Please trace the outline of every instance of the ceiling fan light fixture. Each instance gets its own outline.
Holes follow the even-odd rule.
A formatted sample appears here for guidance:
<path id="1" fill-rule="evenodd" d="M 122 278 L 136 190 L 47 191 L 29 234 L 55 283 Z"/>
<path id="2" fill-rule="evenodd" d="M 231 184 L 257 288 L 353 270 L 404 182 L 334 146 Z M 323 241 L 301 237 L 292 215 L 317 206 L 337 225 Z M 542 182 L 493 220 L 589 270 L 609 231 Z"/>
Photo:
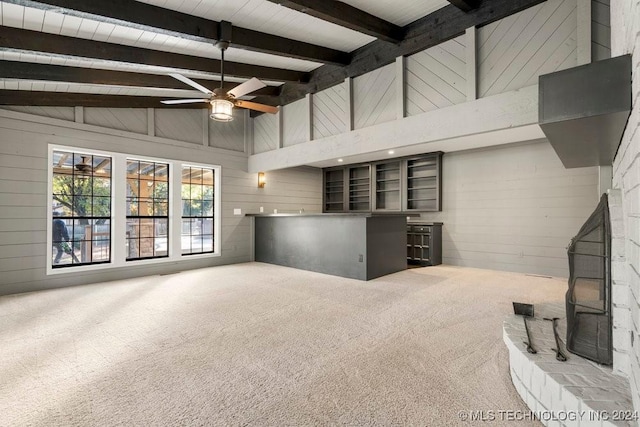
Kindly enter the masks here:
<path id="1" fill-rule="evenodd" d="M 211 111 L 210 118 L 217 121 L 224 122 L 229 122 L 233 120 L 232 110 L 234 105 L 231 101 L 223 99 L 214 99 L 210 101 L 211 107 Z"/>

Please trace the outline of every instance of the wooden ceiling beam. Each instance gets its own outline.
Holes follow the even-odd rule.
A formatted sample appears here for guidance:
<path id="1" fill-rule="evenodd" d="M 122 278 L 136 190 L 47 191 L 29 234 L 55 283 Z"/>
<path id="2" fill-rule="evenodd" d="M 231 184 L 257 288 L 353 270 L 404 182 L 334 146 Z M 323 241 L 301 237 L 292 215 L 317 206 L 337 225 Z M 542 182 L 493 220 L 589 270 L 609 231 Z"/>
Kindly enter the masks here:
<path id="1" fill-rule="evenodd" d="M 483 0 L 478 8 L 466 13 L 452 5 L 440 9 L 404 27 L 405 37 L 403 41 L 397 44 L 392 44 L 377 40 L 352 52 L 352 61 L 348 66 L 338 67 L 331 65 L 324 65 L 311 72 L 311 79 L 308 84 L 294 86 L 285 84 L 282 89 L 278 105 L 284 105 L 304 97 L 308 93 L 315 93 L 343 82 L 348 77 L 356 77 L 392 63 L 399 57 L 411 55 L 442 43 L 465 33 L 466 29 L 475 26 L 480 27 L 546 1 L 544 0 Z M 268 104 L 273 101 L 259 97 L 253 101 Z"/>
<path id="2" fill-rule="evenodd" d="M 469 12 L 479 7 L 481 0 L 446 0 L 450 3 L 458 8 L 464 12 Z"/>
<path id="3" fill-rule="evenodd" d="M 0 48 L 15 49 L 92 59 L 175 68 L 214 73 L 219 73 L 221 61 L 213 59 L 134 47 L 52 34 L 46 34 L 36 31 L 0 26 Z M 225 60 L 225 75 L 246 78 L 257 77 L 264 80 L 270 80 L 286 82 L 304 82 L 309 80 L 309 73 L 283 69 L 231 62 Z"/>
<path id="4" fill-rule="evenodd" d="M 331 23 L 357 31 L 388 42 L 396 43 L 402 40 L 404 35 L 403 28 L 345 3 L 335 0 L 268 0 L 274 3 L 298 11 Z"/>
<path id="5" fill-rule="evenodd" d="M 64 66 L 0 60 L 0 78 L 77 83 L 87 84 L 161 88 L 172 89 L 193 90 L 193 88 L 167 75 L 159 75 L 140 73 Z M 280 87 L 274 86 L 269 86 L 255 91 L 249 95 L 271 97 L 279 95 Z M 192 79 L 206 87 L 212 89 L 219 87 L 219 81 L 199 79 Z M 225 82 L 224 89 L 229 90 L 241 83 Z"/>
<path id="6" fill-rule="evenodd" d="M 82 0 L 3 0 L 6 2 L 44 10 L 49 10 L 64 14 L 176 36 L 214 44 L 219 40 L 220 22 L 207 19 L 144 3 L 131 0 L 92 1 Z M 348 64 L 350 59 L 349 53 L 240 27 L 233 27 L 232 47 L 281 56 L 292 57 L 315 62 L 342 65 Z"/>
<path id="7" fill-rule="evenodd" d="M 208 108 L 210 104 L 203 102 L 190 104 L 170 105 L 162 104 L 159 97 L 112 95 L 78 93 L 64 92 L 30 91 L 14 90 L 0 90 L 0 105 L 27 106 L 62 106 L 73 107 L 77 106 L 92 107 L 135 108 L 169 108 L 192 109 L 201 109 Z"/>

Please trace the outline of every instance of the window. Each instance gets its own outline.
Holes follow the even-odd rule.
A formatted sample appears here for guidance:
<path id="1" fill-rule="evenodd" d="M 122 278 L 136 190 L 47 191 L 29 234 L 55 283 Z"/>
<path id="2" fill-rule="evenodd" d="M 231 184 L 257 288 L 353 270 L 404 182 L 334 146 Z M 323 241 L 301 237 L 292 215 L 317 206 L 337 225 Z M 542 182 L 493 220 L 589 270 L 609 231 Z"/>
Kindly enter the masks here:
<path id="1" fill-rule="evenodd" d="M 190 163 L 153 157 L 135 158 L 133 154 L 108 152 L 50 144 L 48 155 L 49 166 L 47 200 L 49 204 L 47 226 L 47 243 L 45 269 L 47 275 L 170 262 L 177 262 L 220 255 L 220 187 L 214 184 L 220 183 L 221 166 Z"/>
<path id="2" fill-rule="evenodd" d="M 126 238 L 126 246 L 127 260 L 132 260 L 165 257 L 169 255 L 169 164 L 149 161 L 127 159 L 127 188 L 126 211 L 127 215 Z"/>
<path id="3" fill-rule="evenodd" d="M 183 255 L 210 253 L 214 251 L 214 204 L 215 174 L 213 169 L 200 167 L 182 166 L 182 185 L 181 189 L 182 205 L 182 224 L 181 249 Z"/>
<path id="4" fill-rule="evenodd" d="M 52 185 L 51 190 L 52 214 L 51 237 L 52 246 L 51 259 L 52 268 L 66 267 L 110 262 L 111 234 L 111 157 L 86 153 L 79 153 L 70 151 L 54 150 L 52 154 Z"/>

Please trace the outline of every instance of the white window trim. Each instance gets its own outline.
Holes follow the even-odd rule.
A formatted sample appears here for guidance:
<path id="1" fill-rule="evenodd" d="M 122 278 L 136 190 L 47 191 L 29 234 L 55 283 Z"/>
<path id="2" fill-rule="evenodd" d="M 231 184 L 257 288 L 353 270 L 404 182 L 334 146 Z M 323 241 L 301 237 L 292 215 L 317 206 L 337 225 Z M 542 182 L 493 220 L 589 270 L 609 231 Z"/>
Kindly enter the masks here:
<path id="1" fill-rule="evenodd" d="M 221 222 L 222 218 L 221 205 L 221 180 L 222 168 L 218 165 L 201 164 L 176 160 L 111 152 L 95 149 L 49 144 L 48 150 L 47 229 L 46 227 L 47 239 L 46 275 L 72 274 L 78 272 L 84 272 L 117 268 L 132 268 L 154 264 L 173 263 L 221 256 Z M 54 269 L 51 262 L 53 254 L 51 225 L 53 220 L 53 211 L 52 207 L 53 193 L 52 189 L 53 177 L 53 152 L 58 150 L 63 151 L 69 151 L 80 154 L 108 156 L 112 158 L 111 185 L 111 223 L 110 262 L 90 265 L 72 266 Z M 169 218 L 169 257 L 134 260 L 127 261 L 125 252 L 126 242 L 126 160 L 145 160 L 165 163 L 169 164 L 169 201 L 170 205 Z M 181 195 L 181 172 L 183 166 L 187 166 L 208 168 L 214 171 L 214 253 L 181 255 L 181 224 L 182 218 Z"/>

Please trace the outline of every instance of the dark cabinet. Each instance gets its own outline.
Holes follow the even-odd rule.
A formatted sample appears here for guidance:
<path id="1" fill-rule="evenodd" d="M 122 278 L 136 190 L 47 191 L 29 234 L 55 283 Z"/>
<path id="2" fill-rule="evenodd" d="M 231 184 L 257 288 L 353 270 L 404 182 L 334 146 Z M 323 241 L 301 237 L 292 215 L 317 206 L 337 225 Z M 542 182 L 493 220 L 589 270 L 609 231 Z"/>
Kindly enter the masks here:
<path id="1" fill-rule="evenodd" d="M 324 212 L 411 212 L 441 211 L 442 161 L 442 152 L 437 152 L 423 155 L 377 162 L 324 169 Z"/>
<path id="2" fill-rule="evenodd" d="M 410 264 L 417 264 L 423 266 L 430 266 L 442 264 L 442 223 L 437 223 L 407 222 L 407 262 Z"/>

